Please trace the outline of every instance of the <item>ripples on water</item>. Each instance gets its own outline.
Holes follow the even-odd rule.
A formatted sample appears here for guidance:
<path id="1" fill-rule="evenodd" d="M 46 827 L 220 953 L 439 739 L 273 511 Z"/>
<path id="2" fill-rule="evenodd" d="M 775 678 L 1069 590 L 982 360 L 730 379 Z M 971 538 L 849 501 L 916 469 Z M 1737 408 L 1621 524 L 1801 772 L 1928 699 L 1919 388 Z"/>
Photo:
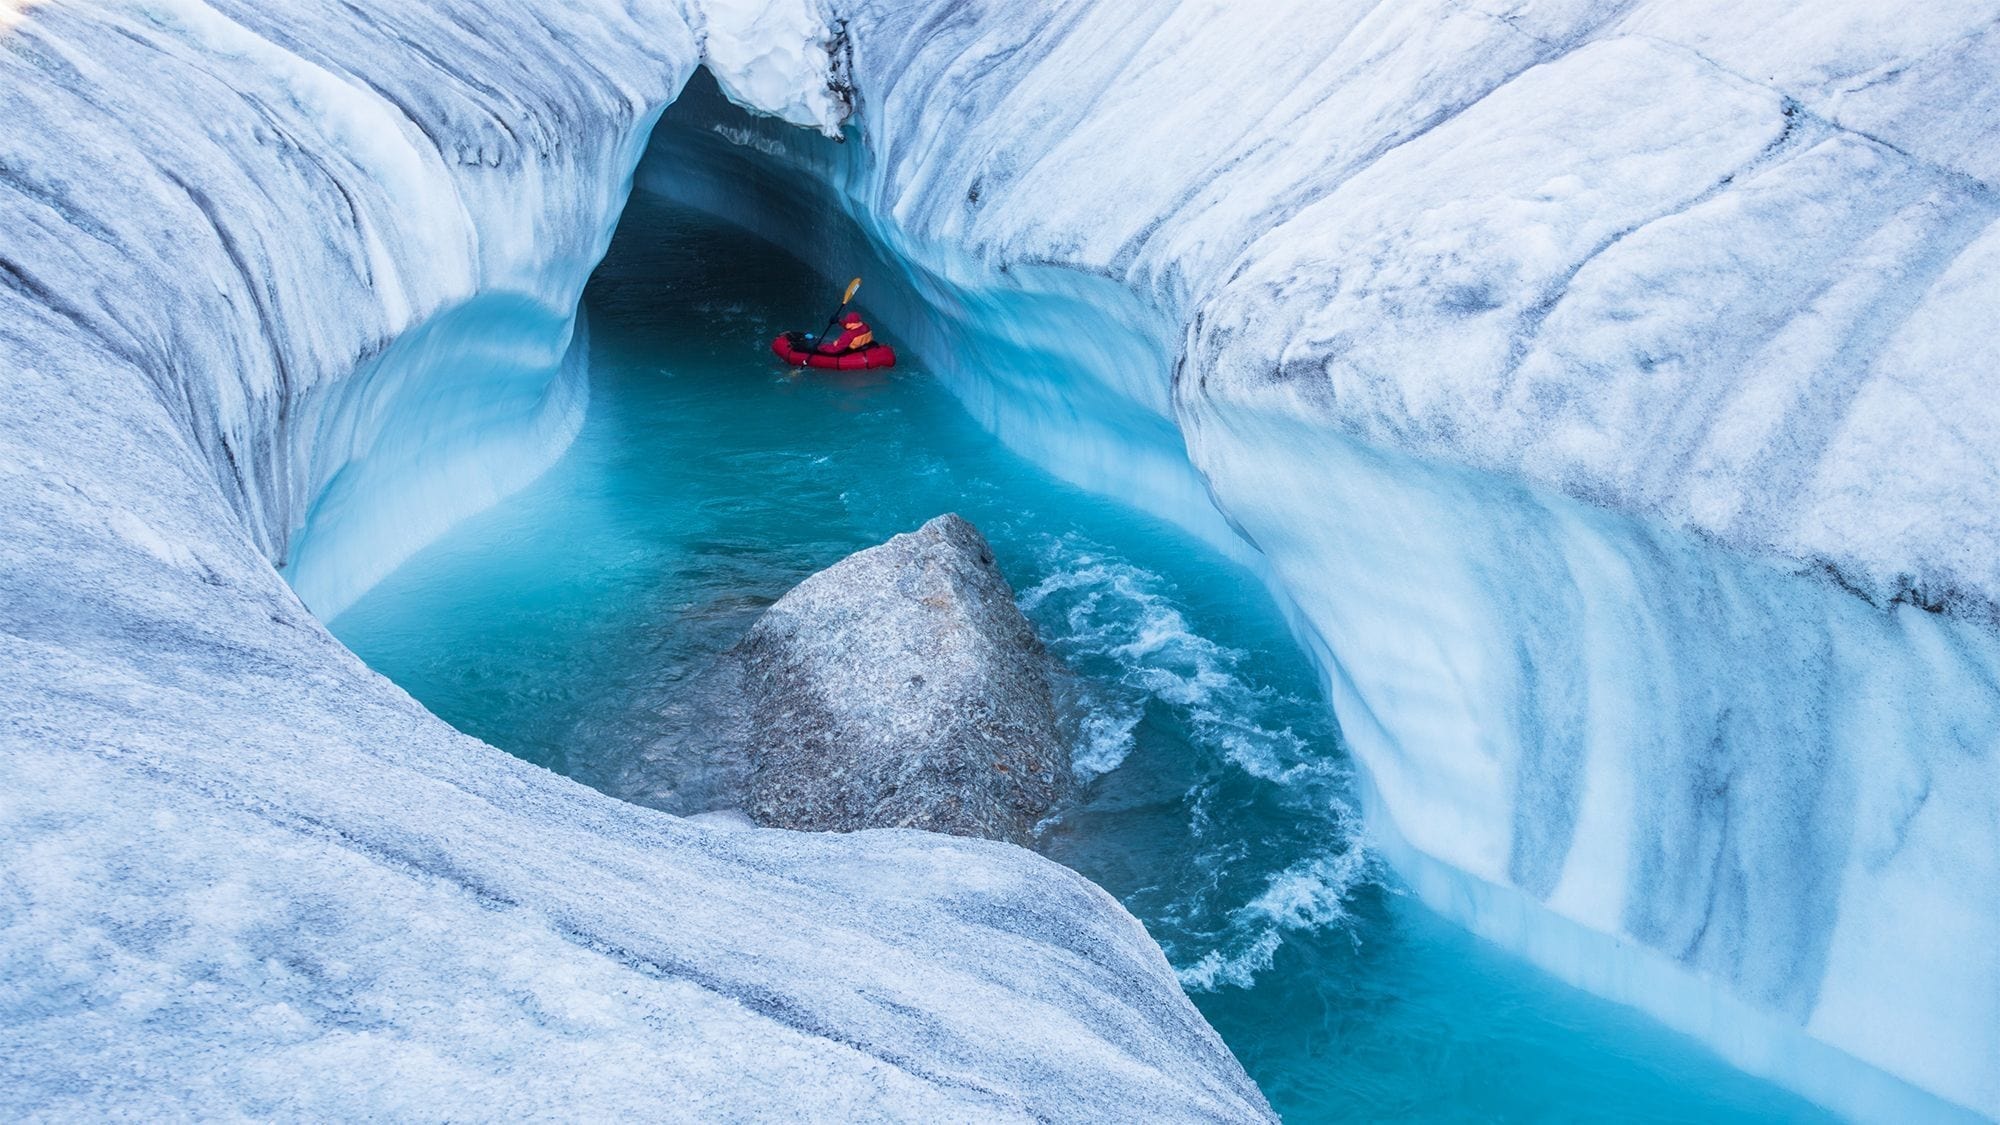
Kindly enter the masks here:
<path id="1" fill-rule="evenodd" d="M 979 524 L 1046 640 L 1074 671 L 1085 708 L 1076 756 L 1086 795 L 1046 828 L 1042 850 L 1108 888 L 1149 927 L 1193 997 L 1289 1120 L 1710 1120 L 1810 1116 L 1799 1102 L 1733 1073 L 1680 1039 L 1523 968 L 1412 906 L 1360 847 L 1349 764 L 1307 664 L 1253 578 L 1164 525 L 1056 482 L 996 446 L 914 362 L 894 372 L 800 377 L 777 366 L 763 349 L 779 330 L 817 322 L 828 289 L 779 252 L 710 222 L 639 201 L 588 295 L 594 364 L 591 412 L 576 446 L 543 480 L 425 550 L 333 624 L 339 637 L 441 716 L 471 734 L 618 796 L 683 813 L 727 803 L 739 765 L 710 758 L 715 661 L 771 602 L 811 572 L 948 510 Z"/>

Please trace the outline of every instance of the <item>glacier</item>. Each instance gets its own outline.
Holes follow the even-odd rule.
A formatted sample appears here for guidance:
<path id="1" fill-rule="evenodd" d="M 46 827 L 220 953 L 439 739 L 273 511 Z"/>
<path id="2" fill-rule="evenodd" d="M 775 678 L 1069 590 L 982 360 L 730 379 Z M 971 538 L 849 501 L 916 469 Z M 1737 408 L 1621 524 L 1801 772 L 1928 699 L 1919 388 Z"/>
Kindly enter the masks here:
<path id="1" fill-rule="evenodd" d="M 9 1019 L 39 1061 L 8 1059 L 31 1106 L 393 1112 L 442 1075 L 470 1114 L 510 1096 L 751 1114 L 807 1089 L 830 1115 L 884 1097 L 910 1117 L 989 1113 L 1246 1117 L 1266 1112 L 1132 921 L 1084 884 L 1007 849 L 892 835 L 835 840 L 716 830 L 612 804 L 450 732 L 335 645 L 285 586 L 328 617 L 446 525 L 521 484 L 558 456 L 584 411 L 575 301 L 633 183 L 743 222 L 840 274 L 869 262 L 871 306 L 1006 443 L 1071 479 L 1175 520 L 1263 573 L 1316 661 L 1363 778 L 1375 844 L 1427 903 L 1567 980 L 1652 1013 L 1743 1066 L 1864 1119 L 2000 1115 L 2000 420 L 1985 388 L 2000 261 L 1995 157 L 2000 5 L 1528 0 L 1019 5 L 941 0 L 586 5 L 354 4 L 342 13 L 222 0 L 14 6 L 0 40 L 9 131 L 0 138 L 0 449 L 9 880 L 4 932 Z M 514 1068 L 545 1057 L 604 1059 L 587 1090 Z M 1019 1026 L 1059 1028 L 1027 1052 Z"/>

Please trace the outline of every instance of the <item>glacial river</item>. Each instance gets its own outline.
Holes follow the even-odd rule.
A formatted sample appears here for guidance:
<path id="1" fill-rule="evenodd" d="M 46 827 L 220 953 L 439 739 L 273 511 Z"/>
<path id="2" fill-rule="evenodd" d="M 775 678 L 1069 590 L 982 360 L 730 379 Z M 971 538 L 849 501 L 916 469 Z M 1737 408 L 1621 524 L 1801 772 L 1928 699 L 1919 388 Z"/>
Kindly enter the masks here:
<path id="1" fill-rule="evenodd" d="M 695 214 L 638 199 L 586 297 L 593 365 L 589 419 L 570 453 L 540 481 L 420 552 L 331 624 L 342 641 L 448 722 L 515 754 L 622 798 L 683 812 L 699 800 L 702 701 L 690 685 L 769 603 L 811 572 L 949 510 L 980 525 L 1041 633 L 1077 674 L 1088 712 L 1077 746 L 1085 797 L 1046 828 L 1042 851 L 1108 888 L 1150 928 L 1194 999 L 1288 1121 L 1636 1121 L 1820 1120 L 1813 1108 L 1630 1012 L 1572 990 L 1436 919 L 1369 858 L 1354 808 L 1350 764 L 1310 668 L 1255 578 L 1170 526 L 1051 478 L 986 436 L 909 354 L 895 372 L 798 375 L 775 363 L 765 345 L 779 330 L 820 322 L 833 287 L 775 248 Z"/>

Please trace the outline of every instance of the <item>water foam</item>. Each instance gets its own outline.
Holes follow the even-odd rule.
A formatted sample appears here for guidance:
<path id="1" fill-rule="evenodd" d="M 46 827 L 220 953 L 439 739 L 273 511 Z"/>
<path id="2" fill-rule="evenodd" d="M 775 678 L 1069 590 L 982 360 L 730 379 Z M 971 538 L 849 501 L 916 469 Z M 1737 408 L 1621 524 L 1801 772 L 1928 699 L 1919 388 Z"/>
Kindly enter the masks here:
<path id="1" fill-rule="evenodd" d="M 1134 751 L 1147 718 L 1178 729 L 1196 760 L 1193 784 L 1185 794 L 1195 876 L 1182 881 L 1186 890 L 1151 912 L 1183 986 L 1193 991 L 1255 987 L 1257 975 L 1269 969 L 1288 935 L 1350 924 L 1349 898 L 1374 872 L 1353 802 L 1351 769 L 1318 702 L 1260 683 L 1251 654 L 1205 637 L 1191 621 L 1178 592 L 1165 578 L 1076 535 L 1052 537 L 1041 552 L 1044 577 L 1019 597 L 1052 646 L 1079 674 L 1086 713 L 1074 758 L 1079 773 L 1092 778 L 1119 768 Z M 1245 836 L 1241 804 L 1243 798 L 1270 803 L 1301 839 L 1281 841 Z M 1245 868 L 1274 870 L 1248 902 L 1231 907 L 1231 874 Z"/>
<path id="2" fill-rule="evenodd" d="M 1307 741 L 1288 726 L 1271 721 L 1271 712 L 1287 705 L 1310 715 L 1314 705 L 1255 685 L 1243 672 L 1246 653 L 1206 638 L 1189 623 L 1166 579 L 1078 536 L 1053 537 L 1041 552 L 1044 578 L 1019 596 L 1023 610 L 1040 625 L 1054 650 L 1083 674 L 1086 716 L 1075 757 L 1078 772 L 1093 777 L 1117 768 L 1133 748 L 1136 729 L 1150 703 L 1173 710 L 1200 743 L 1222 748 L 1224 757 L 1252 775 L 1283 785 L 1294 770 L 1324 768 Z"/>
<path id="3" fill-rule="evenodd" d="M 1223 947 L 1209 950 L 1191 965 L 1176 970 L 1183 987 L 1195 992 L 1212 992 L 1224 987 L 1253 988 L 1258 974 L 1270 969 L 1287 933 L 1315 931 L 1353 921 L 1347 906 L 1354 891 L 1373 877 L 1375 864 L 1358 840 L 1358 827 L 1343 816 L 1343 847 L 1304 859 L 1272 877 L 1263 893 L 1231 914 L 1231 932 Z"/>

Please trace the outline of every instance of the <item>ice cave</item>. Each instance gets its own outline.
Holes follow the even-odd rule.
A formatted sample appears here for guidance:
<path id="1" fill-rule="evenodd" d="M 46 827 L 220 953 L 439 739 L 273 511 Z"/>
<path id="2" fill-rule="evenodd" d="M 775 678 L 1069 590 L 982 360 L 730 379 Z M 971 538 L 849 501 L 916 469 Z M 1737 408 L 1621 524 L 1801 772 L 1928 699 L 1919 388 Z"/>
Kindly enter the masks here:
<path id="1" fill-rule="evenodd" d="M 1282 1121 L 1976 1121 L 2000 1118 L 2000 420 L 1992 310 L 2000 305 L 2000 1 L 1465 0 L 1140 3 L 1135 0 L 402 0 L 0 0 L 0 842 L 0 1112 L 11 1118 Z M 894 346 L 895 367 L 792 368 L 771 353 L 781 332 L 827 355 L 849 277 L 854 348 Z M 1007 812 L 1007 833 L 967 830 L 973 807 Z"/>

